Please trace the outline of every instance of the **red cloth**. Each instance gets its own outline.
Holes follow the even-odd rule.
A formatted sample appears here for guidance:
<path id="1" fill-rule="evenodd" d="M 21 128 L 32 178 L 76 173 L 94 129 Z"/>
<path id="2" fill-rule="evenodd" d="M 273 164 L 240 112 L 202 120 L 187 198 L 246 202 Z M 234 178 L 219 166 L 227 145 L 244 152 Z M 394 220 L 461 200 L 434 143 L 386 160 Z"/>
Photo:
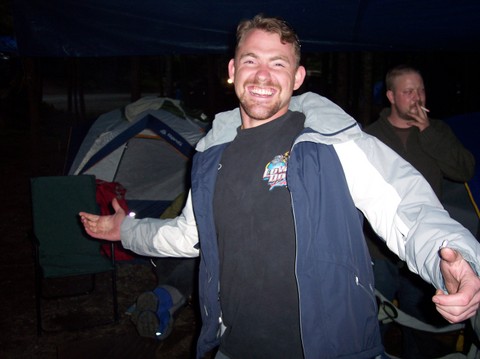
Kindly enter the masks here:
<path id="1" fill-rule="evenodd" d="M 96 182 L 96 200 L 100 208 L 101 215 L 109 215 L 114 213 L 111 203 L 114 198 L 116 198 L 119 204 L 127 213 L 129 212 L 125 197 L 126 190 L 120 183 L 114 182 L 108 182 L 97 179 Z M 115 260 L 130 260 L 135 258 L 135 254 L 122 246 L 121 242 L 114 242 Z M 111 257 L 111 245 L 106 243 L 101 245 L 103 253 L 109 257 Z"/>

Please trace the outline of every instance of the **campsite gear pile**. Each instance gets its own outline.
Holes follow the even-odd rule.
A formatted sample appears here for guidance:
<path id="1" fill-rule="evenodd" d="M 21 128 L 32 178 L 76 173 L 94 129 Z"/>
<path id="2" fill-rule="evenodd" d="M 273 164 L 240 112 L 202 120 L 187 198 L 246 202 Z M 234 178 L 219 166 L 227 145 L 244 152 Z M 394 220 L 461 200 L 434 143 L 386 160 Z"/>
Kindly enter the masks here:
<path id="1" fill-rule="evenodd" d="M 445 321 L 445 325 L 432 325 L 422 321 L 400 310 L 397 305 L 388 300 L 377 290 L 375 292 L 378 309 L 378 318 L 379 322 L 385 324 L 394 323 L 400 328 L 409 328 L 417 340 L 433 340 L 437 343 L 437 347 L 428 348 L 436 352 L 422 353 L 422 358 L 453 359 L 478 359 L 480 356 L 480 344 L 478 330 L 480 323 L 480 316 L 479 314 L 467 321 L 456 324 L 450 324 Z M 388 358 L 395 359 L 401 359 L 388 351 L 389 348 L 385 348 Z"/>

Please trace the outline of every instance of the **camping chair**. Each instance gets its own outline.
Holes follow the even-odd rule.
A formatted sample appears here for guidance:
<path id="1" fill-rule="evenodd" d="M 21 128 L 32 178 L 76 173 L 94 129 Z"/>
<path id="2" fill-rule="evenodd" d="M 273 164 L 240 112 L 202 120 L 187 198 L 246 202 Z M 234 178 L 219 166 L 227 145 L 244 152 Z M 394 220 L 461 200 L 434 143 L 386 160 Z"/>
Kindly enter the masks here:
<path id="1" fill-rule="evenodd" d="M 479 341 L 475 331 L 480 324 L 480 317 L 478 314 L 468 322 L 456 324 L 447 324 L 443 326 L 435 326 L 424 322 L 404 312 L 387 299 L 377 290 L 375 290 L 378 308 L 378 320 L 382 323 L 390 323 L 394 322 L 403 327 L 407 327 L 421 332 L 439 335 L 445 334 L 448 335 L 450 334 L 457 337 L 456 350 L 452 350 L 452 353 L 434 357 L 438 359 L 475 359 L 479 358 Z M 386 353 L 389 358 L 394 359 L 401 359 L 389 353 Z"/>
<path id="2" fill-rule="evenodd" d="M 37 318 L 37 331 L 39 336 L 45 330 L 42 325 L 42 299 L 57 299 L 78 296 L 91 293 L 95 288 L 95 280 L 96 274 L 110 272 L 111 276 L 113 311 L 113 320 L 88 326 L 118 322 L 118 304 L 117 299 L 115 259 L 103 256 L 100 251 L 100 241 L 92 239 L 85 233 L 78 214 L 81 211 L 99 213 L 95 195 L 96 191 L 95 177 L 91 175 L 80 176 L 60 176 L 31 178 L 31 185 L 34 245 L 35 251 L 36 302 Z M 55 295 L 46 295 L 46 287 L 52 292 L 52 286 L 55 290 Z M 85 282 L 89 283 L 89 289 L 79 289 L 81 283 L 85 288 Z M 87 318 L 81 318 L 82 323 L 88 322 Z M 74 290 L 65 290 L 73 284 Z M 58 287 L 58 281 L 66 283 Z"/>

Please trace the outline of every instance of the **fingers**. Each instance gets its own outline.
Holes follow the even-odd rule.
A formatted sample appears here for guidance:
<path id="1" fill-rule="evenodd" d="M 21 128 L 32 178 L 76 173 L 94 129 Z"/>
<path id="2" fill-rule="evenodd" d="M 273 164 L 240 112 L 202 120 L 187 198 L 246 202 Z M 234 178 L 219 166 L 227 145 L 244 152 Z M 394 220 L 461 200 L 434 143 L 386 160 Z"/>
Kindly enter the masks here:
<path id="1" fill-rule="evenodd" d="M 98 215 L 93 214 L 84 212 L 80 212 L 79 215 L 81 218 L 82 222 L 87 221 L 98 221 L 99 217 Z"/>
<path id="2" fill-rule="evenodd" d="M 445 262 L 452 263 L 460 259 L 462 259 L 461 255 L 456 251 L 450 248 L 446 247 L 442 248 L 441 248 L 439 252 L 440 256 Z"/>
<path id="3" fill-rule="evenodd" d="M 435 304 L 437 310 L 445 319 L 451 323 L 458 323 L 467 319 L 475 315 L 479 307 L 480 299 L 478 292 L 472 297 L 466 293 L 448 294 L 445 293 L 441 290 L 437 289 L 436 293 L 432 300 Z"/>
<path id="4" fill-rule="evenodd" d="M 447 294 L 442 291 L 438 292 L 440 290 L 436 290 L 438 291 L 432 299 L 432 300 L 436 305 L 441 306 L 446 308 L 449 307 L 466 307 L 472 303 L 473 296 L 471 296 L 464 292 L 459 292 L 455 294 Z"/>
<path id="5" fill-rule="evenodd" d="M 429 110 L 422 106 L 420 102 L 416 102 L 416 105 L 418 116 L 422 118 L 428 118 L 427 112 L 431 112 Z"/>
<path id="6" fill-rule="evenodd" d="M 472 316 L 476 313 L 476 305 L 469 305 L 465 306 L 459 305 L 445 305 L 436 303 L 436 309 L 445 319 L 451 323 L 457 323 L 467 319 Z M 449 297 L 449 295 L 444 295 L 444 297 Z"/>
<path id="7" fill-rule="evenodd" d="M 119 201 L 115 198 L 113 198 L 112 202 L 112 206 L 115 212 L 117 212 L 122 209 L 118 202 Z"/>
<path id="8" fill-rule="evenodd" d="M 462 312 L 458 314 L 453 314 L 451 310 L 445 310 L 442 308 L 437 307 L 437 311 L 450 323 L 454 324 L 456 323 L 460 323 L 476 315 L 476 309 L 472 309 L 468 311 Z"/>
<path id="9" fill-rule="evenodd" d="M 458 323 L 470 318 L 474 316 L 478 309 L 478 305 L 472 305 L 466 306 L 448 306 L 436 305 L 437 310 L 445 319 L 451 323 Z"/>
<path id="10" fill-rule="evenodd" d="M 105 230 L 100 229 L 100 217 L 101 216 L 82 212 L 80 214 L 80 218 L 83 225 L 87 233 L 91 236 L 95 238 L 101 238 L 100 236 L 104 234 Z"/>
<path id="11" fill-rule="evenodd" d="M 445 286 L 449 294 L 446 293 L 441 290 L 437 290 L 435 295 L 432 299 L 436 306 L 438 312 L 447 320 L 452 323 L 457 323 L 467 319 L 475 315 L 480 303 L 480 280 L 469 264 L 465 261 L 460 253 L 448 247 L 440 248 L 439 254 L 441 258 L 440 268 L 443 276 Z"/>
<path id="12" fill-rule="evenodd" d="M 84 213 L 80 213 L 81 221 L 87 233 L 96 233 L 97 231 L 97 224 L 99 217 L 100 216 Z"/>
<path id="13" fill-rule="evenodd" d="M 117 199 L 115 197 L 112 201 L 112 206 L 115 212 L 116 213 L 125 214 L 125 210 L 121 207 Z"/>
<path id="14" fill-rule="evenodd" d="M 412 126 L 418 127 L 421 131 L 422 131 L 430 125 L 427 113 L 423 109 L 419 102 L 415 102 L 415 107 L 416 111 L 414 112 L 409 112 L 409 115 L 415 120 L 408 123 Z"/>

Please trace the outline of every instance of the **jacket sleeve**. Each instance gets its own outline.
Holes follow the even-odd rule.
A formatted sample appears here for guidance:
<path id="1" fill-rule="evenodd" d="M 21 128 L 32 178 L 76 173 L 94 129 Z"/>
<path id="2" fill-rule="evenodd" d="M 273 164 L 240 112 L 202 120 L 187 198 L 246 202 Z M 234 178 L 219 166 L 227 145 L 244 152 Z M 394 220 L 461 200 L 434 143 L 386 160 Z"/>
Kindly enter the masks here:
<path id="1" fill-rule="evenodd" d="M 454 181 L 465 182 L 471 179 L 474 175 L 475 159 L 472 153 L 465 148 L 455 135 L 448 125 L 440 120 L 431 120 L 431 125 L 419 134 L 420 143 L 424 151 L 435 159 L 445 177 Z"/>
<path id="2" fill-rule="evenodd" d="M 124 247 L 131 250 L 136 253 L 142 255 L 156 257 L 197 257 L 199 254 L 198 245 L 198 234 L 195 220 L 192 208 L 191 194 L 189 193 L 186 204 L 181 213 L 178 217 L 171 219 L 156 219 L 152 218 L 136 219 L 126 217 L 121 226 L 121 240 Z"/>
<path id="3" fill-rule="evenodd" d="M 334 145 L 342 165 L 352 197 L 358 209 L 362 211 L 378 235 L 385 240 L 389 248 L 407 263 L 410 270 L 418 274 L 425 280 L 445 290 L 439 264 L 438 250 L 443 246 L 447 246 L 458 251 L 478 274 L 480 270 L 480 245 L 468 230 L 449 217 L 425 179 L 407 162 L 376 138 L 365 133 L 357 139 Z"/>

